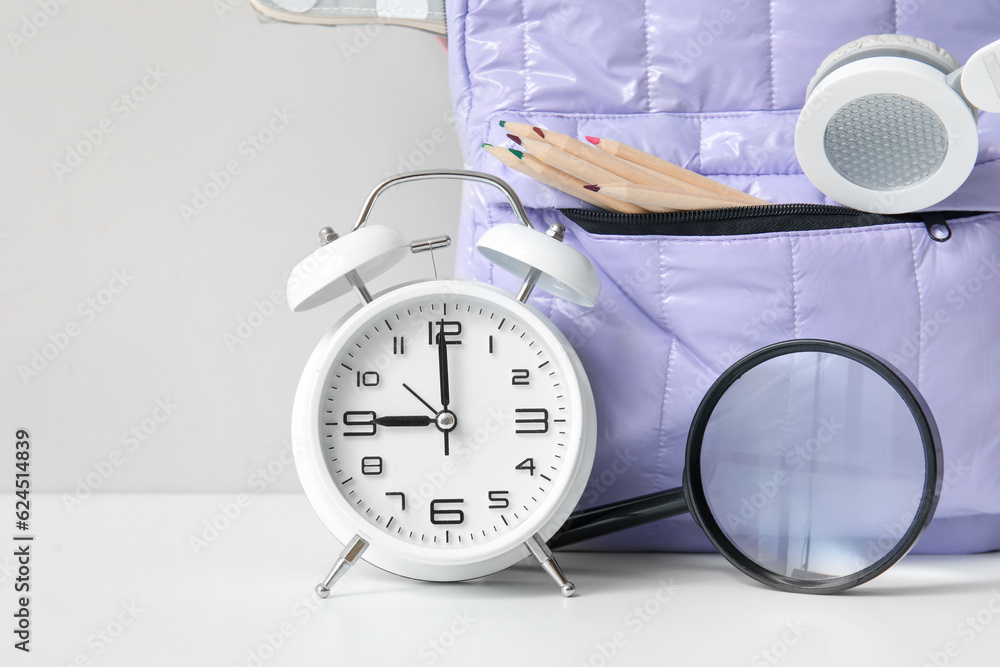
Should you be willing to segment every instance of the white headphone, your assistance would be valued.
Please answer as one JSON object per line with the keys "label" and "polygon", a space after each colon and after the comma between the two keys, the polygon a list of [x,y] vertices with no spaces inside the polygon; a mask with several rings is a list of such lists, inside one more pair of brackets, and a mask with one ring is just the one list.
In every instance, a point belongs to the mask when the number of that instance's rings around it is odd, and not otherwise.
{"label": "white headphone", "polygon": [[904,35],[874,35],[855,40],[825,58],[806,90],[806,101],[795,130],[795,148],[800,165],[811,182],[826,195],[844,205],[868,212],[887,213],[911,212],[931,206],[954,192],[970,175],[978,152],[978,110],[1000,112],[1000,40],[978,50],[963,67],[947,51],[928,41]]}

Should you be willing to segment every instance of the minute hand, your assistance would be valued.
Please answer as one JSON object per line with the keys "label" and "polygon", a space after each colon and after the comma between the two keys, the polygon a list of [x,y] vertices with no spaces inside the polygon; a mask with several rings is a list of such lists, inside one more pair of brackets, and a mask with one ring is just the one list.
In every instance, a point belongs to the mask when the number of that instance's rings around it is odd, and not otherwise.
{"label": "minute hand", "polygon": [[443,332],[438,334],[438,347],[440,386],[442,409],[447,411],[450,401],[449,376],[447,346],[446,339]]}

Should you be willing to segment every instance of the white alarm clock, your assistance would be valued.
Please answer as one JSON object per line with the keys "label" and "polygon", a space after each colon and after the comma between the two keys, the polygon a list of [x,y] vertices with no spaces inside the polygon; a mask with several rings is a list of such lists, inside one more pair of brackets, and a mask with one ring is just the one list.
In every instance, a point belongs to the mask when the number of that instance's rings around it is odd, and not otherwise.
{"label": "white alarm clock", "polygon": [[[596,434],[595,405],[585,371],[570,344],[555,326],[526,301],[534,286],[577,304],[593,307],[599,295],[599,278],[588,259],[562,242],[563,227],[555,224],[544,234],[534,230],[516,194],[505,182],[487,174],[457,170],[412,173],[387,180],[372,191],[352,231],[339,239],[329,227],[321,231],[321,247],[297,266],[288,280],[288,302],[297,313],[354,291],[363,301],[321,339],[306,365],[295,396],[292,433],[297,472],[311,505],[345,549],[317,590],[322,598],[359,557],[397,575],[430,581],[457,581],[489,575],[534,555],[568,597],[574,593],[544,542],[561,526],[579,500],[593,465]],[[373,297],[364,284],[411,253],[449,245],[448,236],[409,243],[397,230],[364,224],[378,195],[394,184],[430,178],[453,178],[479,181],[502,189],[521,223],[495,226],[483,235],[476,247],[490,261],[524,280],[516,297],[491,285],[461,280],[430,280],[397,286]]]}

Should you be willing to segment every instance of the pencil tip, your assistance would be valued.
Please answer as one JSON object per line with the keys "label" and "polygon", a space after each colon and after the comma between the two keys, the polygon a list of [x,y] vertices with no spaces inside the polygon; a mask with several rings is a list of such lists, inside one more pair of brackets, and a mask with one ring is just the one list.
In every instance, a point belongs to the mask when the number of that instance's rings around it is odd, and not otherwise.
{"label": "pencil tip", "polygon": [[545,135],[542,129],[536,126],[535,126],[531,129],[542,138],[545,138]]}
{"label": "pencil tip", "polygon": [[488,143],[483,143],[482,146],[482,148],[488,148],[493,147],[493,145]]}
{"label": "pencil tip", "polygon": [[499,120],[498,123],[500,127],[505,127],[506,123],[506,121],[504,120]]}
{"label": "pencil tip", "polygon": [[600,140],[600,138],[591,136],[586,136],[585,138],[591,143],[595,146],[599,144]]}
{"label": "pencil tip", "polygon": [[517,136],[513,134],[508,133],[506,136],[511,140],[517,144],[522,146],[522,142],[521,139]]}
{"label": "pencil tip", "polygon": [[519,159],[523,159],[524,154],[523,151],[521,151],[514,149],[508,149],[510,153],[511,153]]}
{"label": "pencil tip", "polygon": [[599,192],[600,190],[600,185],[595,185],[589,184],[582,186],[586,189],[595,192]]}

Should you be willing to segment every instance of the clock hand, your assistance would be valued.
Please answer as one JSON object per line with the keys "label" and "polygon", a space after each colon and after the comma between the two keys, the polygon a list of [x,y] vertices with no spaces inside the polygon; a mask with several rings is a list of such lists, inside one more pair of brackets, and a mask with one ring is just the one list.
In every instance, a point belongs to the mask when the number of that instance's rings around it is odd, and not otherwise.
{"label": "clock hand", "polygon": [[442,410],[440,416],[450,418],[450,425],[445,429],[439,421],[438,426],[442,432],[444,439],[444,455],[448,456],[450,452],[450,432],[454,427],[454,416],[449,409],[450,395],[448,364],[447,342],[443,329],[443,322],[438,338],[439,379],[440,383]]}
{"label": "clock hand", "polygon": [[438,336],[438,352],[439,366],[440,386],[442,409],[447,411],[450,401],[450,395],[448,365],[447,344],[446,338],[442,332]]}
{"label": "clock hand", "polygon": [[[386,419],[428,419],[429,423],[434,423],[444,434],[445,455],[450,455],[450,431],[454,429],[456,424],[455,414],[445,408],[440,411],[436,411],[432,406],[404,382],[403,387],[422,403],[434,414],[434,418],[408,417],[401,418],[397,417],[391,417]],[[382,423],[379,419],[375,423]],[[398,424],[388,424],[391,425],[400,425]]]}
{"label": "clock hand", "polygon": [[403,387],[429,409],[431,413],[436,415],[438,411],[433,408],[429,403],[420,396],[405,383],[403,383]]}
{"label": "clock hand", "polygon": [[374,423],[380,426],[395,427],[427,426],[436,423],[432,417],[417,415],[415,416],[388,416],[376,418]]}

